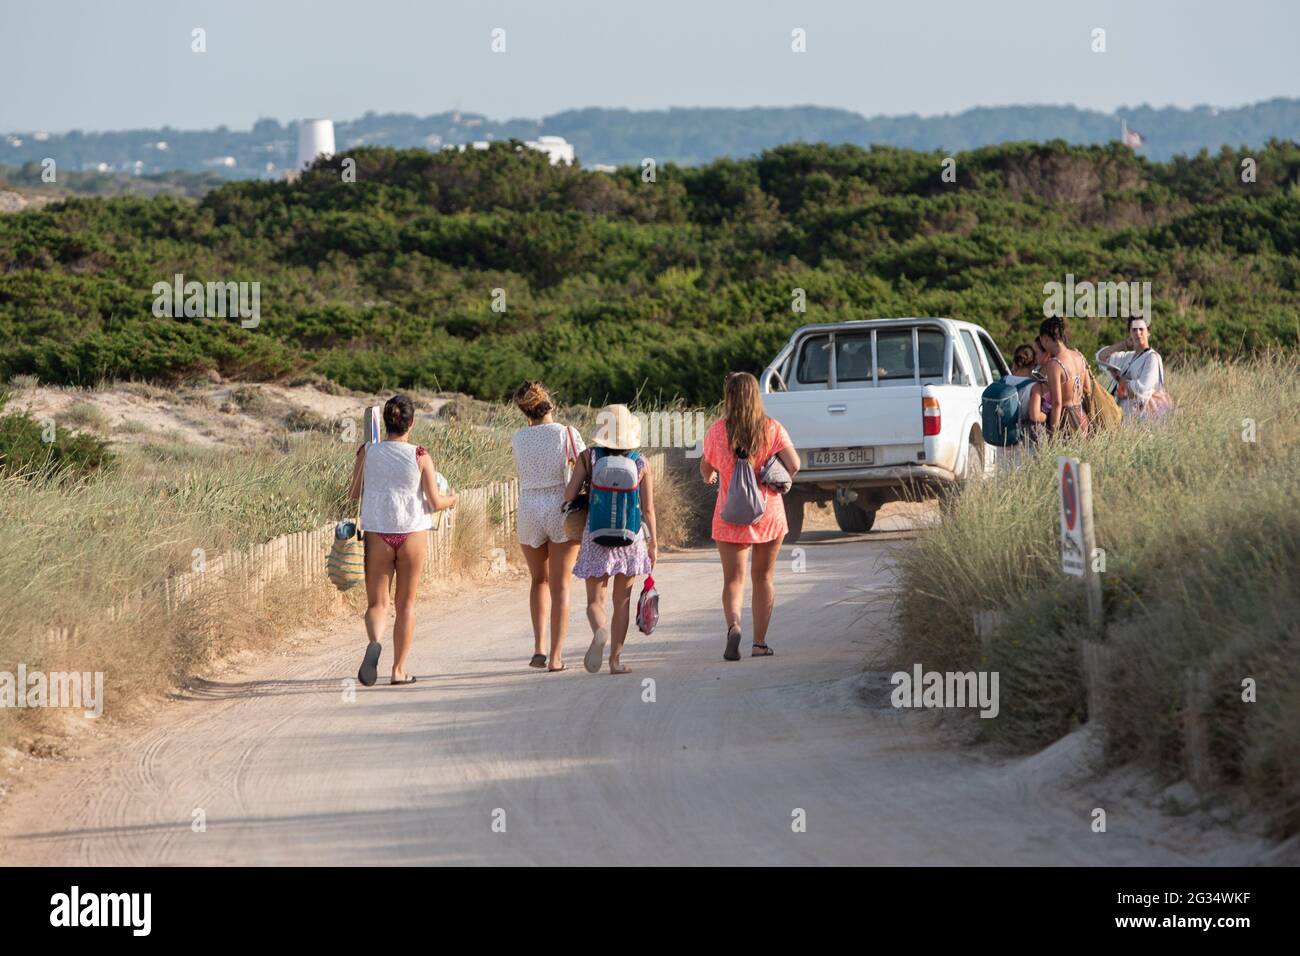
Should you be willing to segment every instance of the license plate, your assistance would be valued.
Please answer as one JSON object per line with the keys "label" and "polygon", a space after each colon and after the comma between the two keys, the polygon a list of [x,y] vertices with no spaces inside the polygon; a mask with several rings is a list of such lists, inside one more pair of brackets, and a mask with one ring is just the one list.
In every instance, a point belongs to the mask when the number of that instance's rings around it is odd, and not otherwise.
{"label": "license plate", "polygon": [[809,465],[813,467],[834,467],[872,464],[874,460],[874,448],[855,448],[814,450],[807,453]]}

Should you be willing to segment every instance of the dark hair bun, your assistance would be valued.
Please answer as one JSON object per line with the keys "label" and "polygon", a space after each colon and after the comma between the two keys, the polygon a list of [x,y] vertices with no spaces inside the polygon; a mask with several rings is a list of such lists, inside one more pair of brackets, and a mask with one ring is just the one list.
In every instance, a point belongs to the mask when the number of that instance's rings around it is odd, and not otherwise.
{"label": "dark hair bun", "polygon": [[1045,336],[1064,345],[1068,345],[1068,330],[1065,317],[1054,316],[1045,319],[1040,325],[1039,332],[1040,336]]}
{"label": "dark hair bun", "polygon": [[398,394],[392,397],[385,404],[383,410],[383,416],[386,432],[390,435],[403,435],[410,431],[413,423],[415,410],[413,402],[406,396]]}

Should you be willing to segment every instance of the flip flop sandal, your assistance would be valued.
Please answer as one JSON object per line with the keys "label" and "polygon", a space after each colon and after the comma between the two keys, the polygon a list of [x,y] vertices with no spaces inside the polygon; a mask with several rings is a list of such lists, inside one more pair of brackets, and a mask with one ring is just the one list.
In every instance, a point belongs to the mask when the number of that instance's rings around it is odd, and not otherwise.
{"label": "flip flop sandal", "polygon": [[567,665],[563,663],[560,667],[556,668],[547,667],[548,673],[554,673],[563,671],[567,669]]}
{"label": "flip flop sandal", "polygon": [[364,686],[373,686],[377,679],[377,667],[382,651],[382,643],[373,640],[368,645],[361,665],[358,672],[358,681]]}
{"label": "flip flop sandal", "polygon": [[601,667],[605,645],[609,638],[608,628],[602,627],[595,632],[592,642],[584,656],[584,668],[589,673],[597,673]]}
{"label": "flip flop sandal", "polygon": [[766,643],[756,643],[751,646],[753,650],[751,656],[756,657],[774,656],[774,652]]}
{"label": "flip flop sandal", "polygon": [[742,635],[739,626],[728,629],[726,644],[726,648],[724,652],[724,660],[731,661],[736,661],[740,660],[740,655],[738,650]]}
{"label": "flip flop sandal", "polygon": [[406,679],[394,681],[390,680],[390,685],[395,686],[402,686],[417,683],[417,678],[412,675],[407,675]]}
{"label": "flip flop sandal", "polygon": [[620,663],[616,668],[611,668],[610,674],[615,676],[620,675],[627,674],[631,672],[630,668]]}
{"label": "flip flop sandal", "polygon": [[538,653],[539,654],[534,654],[530,661],[529,666],[535,668],[547,668],[547,659],[546,655]]}

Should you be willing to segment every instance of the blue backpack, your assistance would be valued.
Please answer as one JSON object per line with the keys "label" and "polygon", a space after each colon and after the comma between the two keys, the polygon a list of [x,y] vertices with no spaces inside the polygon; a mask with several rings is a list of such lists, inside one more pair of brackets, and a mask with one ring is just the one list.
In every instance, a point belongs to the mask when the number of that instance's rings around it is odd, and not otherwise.
{"label": "blue backpack", "polygon": [[982,394],[981,405],[981,424],[984,440],[992,445],[1002,447],[1017,445],[1020,441],[1021,425],[1021,407],[1019,390],[1014,386],[1003,381],[996,381],[987,386]]}
{"label": "blue backpack", "polygon": [[603,546],[614,548],[628,546],[638,539],[641,528],[641,511],[639,499],[640,478],[637,465],[639,453],[635,451],[620,452],[602,448],[594,448],[588,512],[588,529],[594,542]]}

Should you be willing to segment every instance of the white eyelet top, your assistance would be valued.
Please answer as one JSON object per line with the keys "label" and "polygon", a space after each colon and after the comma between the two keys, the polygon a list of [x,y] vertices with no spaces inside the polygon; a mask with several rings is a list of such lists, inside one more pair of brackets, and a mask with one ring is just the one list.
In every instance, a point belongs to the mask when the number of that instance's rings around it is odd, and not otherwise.
{"label": "white eyelet top", "polygon": [[408,533],[430,529],[432,525],[432,507],[422,491],[419,458],[425,450],[407,442],[383,441],[365,446],[361,511],[361,526],[364,531],[392,534]]}
{"label": "white eyelet top", "polygon": [[581,453],[586,447],[578,430],[558,423],[550,423],[521,427],[512,437],[512,449],[518,472],[520,491],[558,487],[563,489],[567,482],[568,460],[570,434],[577,453]]}

